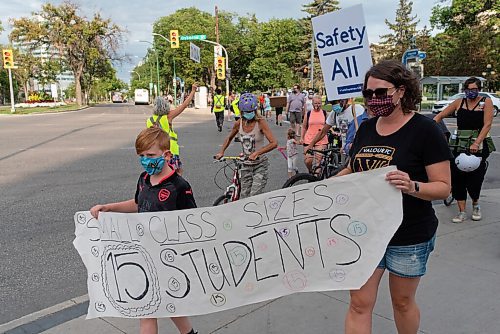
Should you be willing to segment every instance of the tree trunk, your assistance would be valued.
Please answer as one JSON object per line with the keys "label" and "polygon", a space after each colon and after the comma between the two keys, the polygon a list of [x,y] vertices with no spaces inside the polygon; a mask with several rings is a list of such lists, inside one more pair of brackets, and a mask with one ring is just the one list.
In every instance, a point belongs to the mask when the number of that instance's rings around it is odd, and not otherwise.
{"label": "tree trunk", "polygon": [[75,95],[78,106],[82,106],[83,104],[82,95],[82,91],[80,79],[80,75],[75,75]]}

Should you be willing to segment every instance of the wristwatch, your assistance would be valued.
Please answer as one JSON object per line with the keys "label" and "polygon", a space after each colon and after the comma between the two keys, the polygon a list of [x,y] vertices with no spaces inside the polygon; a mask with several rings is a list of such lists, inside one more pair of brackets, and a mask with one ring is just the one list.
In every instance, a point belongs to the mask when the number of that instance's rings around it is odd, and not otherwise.
{"label": "wristwatch", "polygon": [[420,189],[419,188],[419,182],[415,181],[414,182],[414,187],[415,189],[414,193],[418,193]]}

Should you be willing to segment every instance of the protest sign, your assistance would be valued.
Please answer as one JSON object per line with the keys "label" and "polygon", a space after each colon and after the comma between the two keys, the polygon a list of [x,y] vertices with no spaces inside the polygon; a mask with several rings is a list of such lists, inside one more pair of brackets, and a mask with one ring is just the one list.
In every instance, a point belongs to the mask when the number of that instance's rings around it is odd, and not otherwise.
{"label": "protest sign", "polygon": [[356,5],[348,8],[312,18],[313,31],[319,56],[327,94],[329,100],[350,98],[360,96],[362,91],[364,76],[367,71],[372,65],[372,61],[367,32],[362,5]]}
{"label": "protest sign", "polygon": [[379,169],[274,191],[220,206],[168,212],[136,213],[130,214],[102,212],[97,222],[88,212],[76,212],[75,217],[75,245],[88,271],[87,277],[89,298],[88,318],[103,317],[165,317],[211,313],[271,299],[297,292],[358,289],[367,281],[380,261],[390,240],[402,221],[402,202],[401,193],[385,181],[385,174],[394,167]]}

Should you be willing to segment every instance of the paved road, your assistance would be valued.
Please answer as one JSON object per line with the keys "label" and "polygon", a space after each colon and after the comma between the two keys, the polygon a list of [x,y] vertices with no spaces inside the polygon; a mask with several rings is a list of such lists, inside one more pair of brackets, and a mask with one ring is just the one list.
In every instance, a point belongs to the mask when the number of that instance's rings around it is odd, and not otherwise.
{"label": "paved road", "polygon": [[[136,157],[134,145],[135,137],[143,127],[146,117],[151,114],[151,107],[116,104],[102,105],[77,112],[26,116],[4,116],[0,118],[0,189],[2,196],[0,203],[0,225],[2,232],[0,236],[0,324],[80,295],[86,294],[86,272],[82,262],[71,244],[74,238],[73,214],[79,210],[85,210],[99,202],[117,201],[133,197],[136,183],[141,168]],[[210,205],[222,192],[214,185],[213,178],[219,166],[212,163],[212,157],[218,150],[232,123],[226,123],[223,133],[217,133],[213,116],[201,111],[189,110],[174,123],[180,137],[186,169],[185,177],[191,181],[199,207]],[[286,177],[286,162],[277,150],[270,155],[273,166],[267,190],[280,188]],[[284,138],[285,127],[276,130],[279,137]],[[220,177],[218,182],[224,185],[224,179]],[[235,153],[238,146],[233,144]]]}
{"label": "paved road", "polygon": [[[141,170],[135,154],[134,144],[135,136],[143,128],[145,118],[152,112],[149,106],[115,105],[104,105],[77,112],[44,115],[12,116],[0,116],[0,189],[3,197],[0,203],[0,254],[0,324],[86,293],[86,271],[72,244],[74,237],[73,215],[76,211],[90,208],[95,203],[121,200],[133,197],[137,175]],[[199,207],[210,205],[220,192],[214,185],[213,178],[218,168],[217,164],[213,164],[211,156],[215,153],[229,129],[228,124],[222,133],[217,133],[212,116],[205,112],[192,110],[185,113],[175,123],[181,140],[184,164],[187,166],[185,176],[192,184]],[[286,162],[276,150],[270,154],[272,167],[267,191],[279,188],[286,177]],[[497,168],[490,168],[484,188],[500,188],[500,174]],[[492,134],[495,138],[496,145],[500,148],[500,119],[496,119]],[[285,127],[278,127],[270,123],[282,146],[285,139]],[[490,159],[493,166],[498,166],[500,157],[497,153]],[[238,146],[233,144],[233,152],[237,152]],[[451,127],[454,119],[447,119]]]}

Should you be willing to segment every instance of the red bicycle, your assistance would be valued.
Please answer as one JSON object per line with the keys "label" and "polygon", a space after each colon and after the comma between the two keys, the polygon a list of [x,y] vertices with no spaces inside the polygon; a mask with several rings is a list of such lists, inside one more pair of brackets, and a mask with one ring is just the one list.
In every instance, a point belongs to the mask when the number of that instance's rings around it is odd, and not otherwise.
{"label": "red bicycle", "polygon": [[229,181],[229,177],[227,171],[228,169],[233,172],[230,184],[226,188],[224,194],[218,197],[213,204],[213,206],[216,206],[239,200],[241,191],[240,172],[243,163],[246,159],[243,157],[238,157],[224,156],[219,159],[213,162],[221,162],[225,164],[219,169],[214,178],[214,182],[220,189],[224,189],[218,185],[216,181],[217,176],[222,170],[225,176]]}

